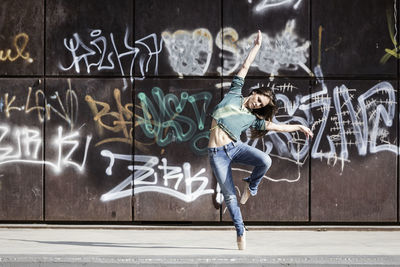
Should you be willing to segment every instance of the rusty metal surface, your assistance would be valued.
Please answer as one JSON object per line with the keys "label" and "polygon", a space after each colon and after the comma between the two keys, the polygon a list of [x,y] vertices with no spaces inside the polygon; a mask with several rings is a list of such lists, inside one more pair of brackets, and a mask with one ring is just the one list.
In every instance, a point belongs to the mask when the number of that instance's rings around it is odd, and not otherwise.
{"label": "rusty metal surface", "polygon": [[[141,77],[148,66],[149,70],[145,75],[149,75],[164,76],[168,75],[179,76],[183,75],[188,76],[217,76],[221,61],[219,54],[222,48],[222,44],[216,44],[216,39],[221,30],[221,1],[210,0],[198,1],[174,0],[165,1],[163,0],[135,0],[135,35],[136,47],[140,49],[138,57],[143,57],[145,65],[140,68],[139,64],[135,65],[135,75]],[[147,55],[148,51],[154,53],[150,59]],[[158,66],[158,71],[154,72],[155,66]],[[163,49],[161,53],[156,53],[159,49]]]}
{"label": "rusty metal surface", "polygon": [[[311,220],[317,222],[395,222],[397,218],[397,173],[396,175],[398,149],[397,144],[397,112],[395,91],[396,83],[381,82],[374,80],[366,81],[325,81],[327,92],[312,99],[316,105],[312,110],[315,121],[318,117],[321,123],[314,129],[319,134],[314,138],[311,176]],[[313,92],[321,92],[323,88],[320,84],[313,87]],[[323,114],[323,110],[330,113]]]}
{"label": "rusty metal surface", "polygon": [[[394,78],[398,78],[397,73],[398,67],[396,61],[389,51],[395,47],[391,37],[396,38],[394,32],[394,24],[396,20],[392,17],[396,14],[393,4],[397,1],[389,0],[378,1],[370,0],[351,0],[353,1],[342,0],[334,1],[312,0],[312,45],[314,49],[312,51],[312,66],[321,65],[324,72],[325,77],[362,77],[369,78],[389,75]],[[392,35],[389,33],[393,29]]]}
{"label": "rusty metal surface", "polygon": [[221,89],[215,87],[220,84],[220,79],[194,80],[183,80],[171,79],[167,80],[151,79],[135,82],[135,150],[134,221],[218,221],[220,212],[215,200],[215,193],[216,183],[209,165],[206,148],[208,143],[208,130],[212,124],[208,114],[220,98]]}
{"label": "rusty metal surface", "polygon": [[2,0],[0,10],[0,59],[0,76],[15,75],[21,76],[24,75],[43,75],[43,61],[44,57],[43,44],[44,27],[43,23],[44,9],[44,0],[33,0],[28,2],[23,0]]}
{"label": "rusty metal surface", "polygon": [[[245,205],[241,205],[241,209],[244,221],[308,221],[309,173],[309,157],[308,152],[309,146],[305,141],[305,136],[300,133],[289,133],[283,134],[270,131],[264,138],[256,141],[251,141],[246,134],[242,134],[241,142],[248,142],[249,145],[254,145],[259,149],[269,154],[272,160],[272,165],[265,175],[263,180],[259,186],[259,190],[256,196],[250,198]],[[300,97],[309,94],[309,81],[275,79],[270,85],[275,87],[275,91],[279,108],[276,117],[275,123],[307,124],[307,110],[301,110],[300,105]],[[245,184],[241,179],[247,177],[251,172],[253,167],[233,163],[232,166],[233,170],[234,182],[237,187],[237,194],[239,200]],[[266,82],[259,79],[247,79],[243,89],[243,95],[247,96],[253,86]],[[223,204],[223,220],[227,222],[231,220],[228,212]]]}
{"label": "rusty metal surface", "polygon": [[43,123],[40,119],[40,109],[43,109],[43,87],[41,82],[37,79],[13,79],[0,79],[0,149],[1,153],[0,158],[0,220],[40,221],[43,217],[43,213],[42,209],[43,201],[43,173],[42,169],[43,155]]}
{"label": "rusty metal surface", "polygon": [[[46,123],[46,160],[55,164],[45,166],[45,186],[46,190],[45,217],[46,221],[131,221],[131,182],[129,178],[131,174],[132,158],[132,139],[131,130],[133,114],[132,109],[132,91],[128,89],[122,90],[123,82],[119,79],[46,79],[46,94],[49,106],[51,104],[50,118]],[[127,180],[127,184],[118,189],[114,189]],[[117,196],[110,194],[115,191]]]}

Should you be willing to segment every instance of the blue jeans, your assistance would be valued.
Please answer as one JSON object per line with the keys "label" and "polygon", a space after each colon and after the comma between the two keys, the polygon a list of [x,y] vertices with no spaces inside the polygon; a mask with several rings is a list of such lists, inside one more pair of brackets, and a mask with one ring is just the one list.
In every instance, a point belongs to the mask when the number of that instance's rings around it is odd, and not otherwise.
{"label": "blue jeans", "polygon": [[235,187],[233,181],[231,166],[231,163],[239,163],[254,166],[253,171],[250,176],[244,179],[243,180],[249,183],[250,192],[252,196],[256,195],[259,183],[260,183],[264,175],[270,167],[272,162],[268,154],[258,149],[238,141],[239,142],[232,142],[224,146],[212,148],[208,148],[208,153],[211,166],[221,189],[227,207],[232,219],[238,235],[239,236],[243,235],[244,229],[243,221],[239,205],[237,200]]}

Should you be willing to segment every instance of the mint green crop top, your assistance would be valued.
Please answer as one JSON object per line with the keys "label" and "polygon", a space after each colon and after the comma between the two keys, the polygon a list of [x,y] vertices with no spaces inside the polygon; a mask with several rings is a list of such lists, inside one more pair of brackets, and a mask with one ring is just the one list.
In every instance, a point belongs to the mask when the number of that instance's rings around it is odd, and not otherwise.
{"label": "mint green crop top", "polygon": [[240,136],[243,131],[250,127],[252,127],[258,130],[265,130],[265,120],[260,119],[253,114],[249,108],[243,107],[242,108],[244,99],[242,95],[242,88],[244,84],[244,79],[234,75],[229,92],[225,95],[221,102],[214,108],[211,115],[216,121],[219,127],[225,131],[234,141],[240,140]]}

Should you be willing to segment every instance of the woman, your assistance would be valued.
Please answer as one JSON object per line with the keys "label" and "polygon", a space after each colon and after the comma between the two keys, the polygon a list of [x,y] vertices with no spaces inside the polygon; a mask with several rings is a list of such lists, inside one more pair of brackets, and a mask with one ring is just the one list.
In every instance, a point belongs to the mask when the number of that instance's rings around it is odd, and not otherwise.
{"label": "woman", "polygon": [[235,162],[254,166],[254,170],[249,177],[244,179],[246,185],[241,198],[240,203],[245,204],[250,195],[255,196],[260,182],[264,175],[271,165],[271,158],[265,153],[240,141],[240,133],[251,126],[252,138],[262,136],[268,131],[286,132],[301,131],[308,137],[313,135],[310,129],[302,125],[284,125],[272,123],[272,119],[277,109],[274,94],[271,89],[263,87],[253,90],[249,96],[243,98],[241,91],[245,77],[252,62],[253,62],[262,42],[261,32],[259,30],[254,42],[254,45],[244,63],[237,74],[233,79],[230,90],[219,104],[214,109],[212,115],[213,119],[210,131],[210,137],[208,147],[208,153],[211,166],[221,189],[225,202],[230,214],[237,232],[237,244],[239,249],[242,250],[246,248],[245,229],[240,210],[236,196],[232,176],[231,163]]}

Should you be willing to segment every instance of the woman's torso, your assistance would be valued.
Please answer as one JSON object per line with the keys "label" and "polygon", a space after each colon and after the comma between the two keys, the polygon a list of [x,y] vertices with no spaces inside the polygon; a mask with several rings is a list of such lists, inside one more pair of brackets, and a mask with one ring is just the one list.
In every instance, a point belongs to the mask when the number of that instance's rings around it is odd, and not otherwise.
{"label": "woman's torso", "polygon": [[233,141],[226,132],[219,127],[218,127],[217,123],[214,118],[212,121],[211,129],[208,146],[210,148],[223,146]]}
{"label": "woman's torso", "polygon": [[218,147],[223,146],[233,141],[239,141],[241,132],[251,126],[260,129],[264,128],[265,124],[264,120],[257,119],[255,115],[245,106],[246,98],[243,97],[241,90],[244,83],[244,79],[237,76],[235,76],[232,81],[231,87],[228,93],[224,97],[222,101],[215,107],[211,115],[213,119],[210,132],[208,147]]}

